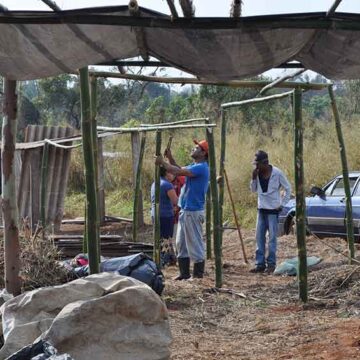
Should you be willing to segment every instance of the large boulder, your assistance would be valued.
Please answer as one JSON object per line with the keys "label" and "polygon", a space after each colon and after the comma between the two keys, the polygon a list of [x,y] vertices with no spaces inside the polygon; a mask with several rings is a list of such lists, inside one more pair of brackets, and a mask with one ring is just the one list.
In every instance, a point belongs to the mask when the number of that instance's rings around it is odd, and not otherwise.
{"label": "large boulder", "polygon": [[59,353],[69,353],[75,360],[96,359],[110,360],[121,359],[167,359],[170,355],[169,346],[171,342],[171,336],[166,307],[157,294],[146,285],[137,280],[112,273],[100,273],[60,286],[35,290],[29,293],[23,294],[6,302],[3,306],[5,345],[0,351],[0,359],[4,359],[19,349],[33,342],[38,336],[55,346]]}

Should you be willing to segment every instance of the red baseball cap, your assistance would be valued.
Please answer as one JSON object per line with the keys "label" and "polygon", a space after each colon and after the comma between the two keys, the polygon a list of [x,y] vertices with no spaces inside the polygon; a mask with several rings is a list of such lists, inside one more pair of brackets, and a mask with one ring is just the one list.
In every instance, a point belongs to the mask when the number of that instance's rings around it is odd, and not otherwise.
{"label": "red baseball cap", "polygon": [[193,139],[194,143],[198,145],[202,150],[206,152],[207,155],[208,153],[208,148],[209,150],[208,142],[205,140],[197,141],[199,140]]}

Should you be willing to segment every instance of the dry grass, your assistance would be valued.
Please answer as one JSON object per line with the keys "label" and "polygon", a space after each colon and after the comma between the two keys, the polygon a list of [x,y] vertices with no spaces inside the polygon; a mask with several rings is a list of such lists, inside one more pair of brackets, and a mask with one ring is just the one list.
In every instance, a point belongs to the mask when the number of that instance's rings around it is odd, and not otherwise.
{"label": "dry grass", "polygon": [[[169,312],[171,327],[174,339],[172,347],[172,359],[246,359],[250,360],[267,359],[358,359],[360,350],[359,320],[360,310],[358,279],[358,267],[346,265],[346,258],[314,238],[307,238],[308,254],[319,256],[324,260],[309,273],[309,291],[310,299],[307,305],[302,305],[298,300],[297,282],[295,277],[280,277],[249,273],[250,265],[243,264],[239,243],[235,232],[224,239],[224,288],[232,289],[234,293],[213,293],[208,290],[214,286],[214,261],[207,262],[207,275],[204,279],[185,282],[177,282],[170,279],[177,273],[175,268],[166,268],[165,273],[167,282],[164,296]],[[296,239],[290,235],[279,239],[279,262],[296,255]],[[246,250],[253,262],[254,240],[254,232],[245,232]],[[329,244],[340,251],[346,251],[346,243],[340,239],[325,239]],[[244,299],[235,293],[245,294]]]}

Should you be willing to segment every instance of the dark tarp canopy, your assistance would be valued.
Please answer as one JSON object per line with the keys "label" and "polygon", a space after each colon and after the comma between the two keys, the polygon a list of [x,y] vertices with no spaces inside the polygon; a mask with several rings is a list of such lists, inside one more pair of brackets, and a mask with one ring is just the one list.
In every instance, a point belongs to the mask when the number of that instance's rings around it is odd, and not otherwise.
{"label": "dark tarp canopy", "polygon": [[[28,80],[52,76],[67,72],[71,73],[84,66],[97,64],[117,59],[123,59],[140,56],[139,46],[144,47],[146,52],[151,56],[206,80],[228,80],[239,79],[259,74],[288,61],[299,60],[305,67],[332,79],[345,79],[358,78],[360,74],[360,15],[339,13],[327,18],[324,13],[277,15],[237,18],[180,18],[172,20],[169,16],[141,8],[138,16],[131,16],[126,6],[63,11],[58,13],[46,12],[5,12],[0,15],[0,74],[12,80]],[[138,45],[135,28],[142,30],[144,42]]]}

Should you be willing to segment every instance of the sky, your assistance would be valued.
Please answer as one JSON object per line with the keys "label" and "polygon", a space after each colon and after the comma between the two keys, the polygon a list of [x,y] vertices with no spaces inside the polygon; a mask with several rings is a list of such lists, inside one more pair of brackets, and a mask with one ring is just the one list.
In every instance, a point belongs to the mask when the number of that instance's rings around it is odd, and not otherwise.
{"label": "sky", "polygon": [[[306,12],[327,11],[335,0],[303,0],[299,1],[293,0],[243,0],[243,16],[261,15],[283,13]],[[211,17],[228,16],[231,2],[231,0],[193,0],[196,10],[196,16],[207,16]],[[129,1],[119,0],[55,0],[58,6],[65,9],[114,5],[127,5]],[[49,8],[40,0],[0,0],[1,4],[7,7],[11,10],[48,10]],[[137,0],[140,6],[169,14],[169,11],[166,0]],[[353,12],[360,13],[360,0],[343,0],[337,11],[344,12]],[[175,1],[180,13],[181,13],[177,0]]]}

